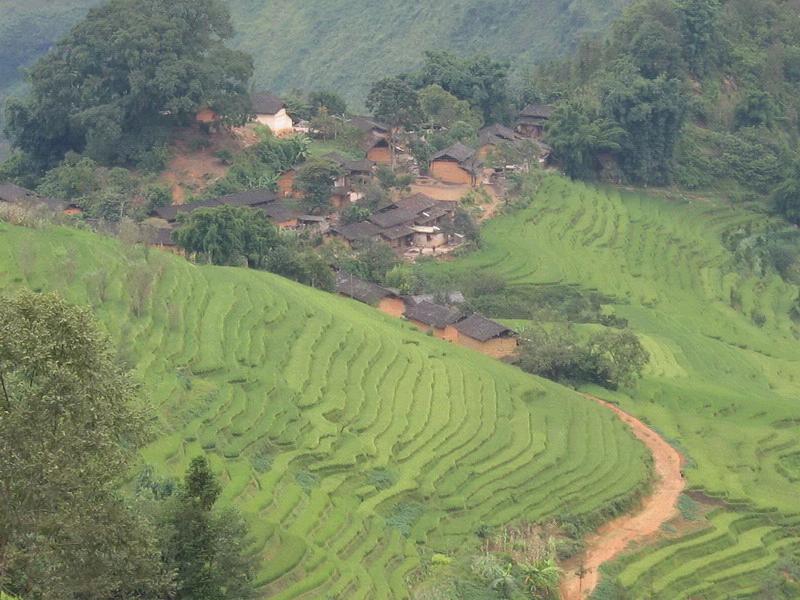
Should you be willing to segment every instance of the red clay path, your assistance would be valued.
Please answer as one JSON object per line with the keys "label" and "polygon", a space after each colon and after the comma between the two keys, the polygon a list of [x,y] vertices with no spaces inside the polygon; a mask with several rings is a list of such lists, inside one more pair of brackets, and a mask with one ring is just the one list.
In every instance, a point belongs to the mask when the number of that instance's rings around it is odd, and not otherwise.
{"label": "red clay path", "polygon": [[[647,446],[653,456],[656,479],[653,490],[636,512],[619,517],[607,523],[586,539],[586,549],[582,555],[570,561],[565,567],[565,573],[561,588],[562,600],[582,600],[589,597],[599,582],[599,566],[621,554],[632,542],[643,542],[659,533],[661,525],[673,518],[677,513],[677,501],[685,486],[681,472],[682,456],[654,431],[639,420],[614,405],[594,396],[584,395],[614,411],[622,421],[628,424],[635,436]],[[582,565],[584,574],[581,578],[578,572]]]}

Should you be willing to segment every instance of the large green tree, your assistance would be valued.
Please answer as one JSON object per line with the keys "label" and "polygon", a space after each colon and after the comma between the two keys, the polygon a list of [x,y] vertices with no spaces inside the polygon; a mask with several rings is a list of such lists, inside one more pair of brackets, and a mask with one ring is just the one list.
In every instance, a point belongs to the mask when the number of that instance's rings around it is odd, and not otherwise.
{"label": "large green tree", "polygon": [[155,533],[145,520],[129,507],[117,491],[147,432],[147,415],[136,398],[136,389],[128,374],[117,364],[114,351],[86,309],[69,305],[54,294],[44,295],[25,292],[0,302],[0,538],[0,586],[28,600],[93,600],[165,597],[170,579],[162,571]]}
{"label": "large green tree", "polygon": [[327,213],[330,209],[330,200],[336,180],[342,173],[341,169],[332,161],[317,159],[308,161],[298,169],[294,183],[294,189],[302,194],[304,203],[309,211],[313,213]]}
{"label": "large green tree", "polygon": [[486,123],[506,120],[509,115],[510,106],[508,84],[509,63],[494,60],[486,55],[477,55],[466,58],[444,51],[427,51],[422,69],[414,77],[420,87],[436,84],[459,99],[468,101],[473,108],[480,112]]}
{"label": "large green tree", "polygon": [[195,210],[184,220],[174,234],[174,238],[177,244],[189,252],[203,257],[211,263],[218,265],[241,265],[245,263],[252,268],[264,268],[269,254],[281,243],[277,230],[270,222],[263,211],[250,208],[223,205],[217,207]]}
{"label": "large green tree", "polygon": [[249,113],[246,85],[252,74],[252,61],[247,55],[227,48],[223,43],[234,35],[229,14],[221,0],[112,0],[95,9],[31,69],[28,76],[30,91],[26,99],[10,101],[6,110],[7,132],[16,146],[46,163],[58,162],[68,150],[83,152],[102,162],[128,161],[154,145],[158,132],[169,126],[188,122],[201,105],[211,105],[225,118],[242,123]]}
{"label": "large green tree", "polygon": [[595,174],[598,155],[603,152],[617,152],[622,148],[621,143],[625,136],[624,130],[611,121],[594,116],[578,104],[569,102],[560,106],[555,112],[548,125],[546,139],[553,148],[555,157],[562,165],[567,175],[573,178],[591,179]]}
{"label": "large green tree", "polygon": [[674,152],[687,114],[687,96],[684,83],[678,79],[662,75],[654,79],[643,77],[635,67],[624,59],[614,64],[612,75],[603,83],[601,95],[603,115],[625,129],[626,135],[622,151],[618,154],[621,167],[630,180],[646,184],[663,185],[671,183]]}

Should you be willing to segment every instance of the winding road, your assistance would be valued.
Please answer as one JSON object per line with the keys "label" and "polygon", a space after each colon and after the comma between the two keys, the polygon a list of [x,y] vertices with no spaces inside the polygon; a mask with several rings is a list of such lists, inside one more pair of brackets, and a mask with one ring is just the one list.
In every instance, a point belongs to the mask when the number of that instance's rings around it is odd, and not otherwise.
{"label": "winding road", "polygon": [[685,481],[681,472],[682,458],[679,452],[654,431],[642,422],[618,407],[595,396],[584,394],[585,397],[597,402],[615,412],[623,422],[629,425],[634,435],[642,441],[652,453],[656,478],[652,492],[643,502],[636,512],[621,516],[607,523],[586,539],[586,548],[582,555],[573,559],[566,565],[561,587],[562,600],[582,600],[589,597],[599,582],[599,567],[623,552],[630,544],[647,540],[659,531],[661,526],[676,515],[678,499],[685,487]]}

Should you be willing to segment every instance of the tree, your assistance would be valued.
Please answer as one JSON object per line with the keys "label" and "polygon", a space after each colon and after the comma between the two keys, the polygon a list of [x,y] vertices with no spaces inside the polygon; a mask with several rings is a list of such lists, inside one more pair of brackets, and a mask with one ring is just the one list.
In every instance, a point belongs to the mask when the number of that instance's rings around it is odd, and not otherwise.
{"label": "tree", "polygon": [[309,94],[308,102],[314,116],[319,114],[320,109],[325,108],[328,114],[338,116],[346,115],[347,107],[345,100],[336,93],[328,91],[316,91]]}
{"label": "tree", "polygon": [[800,226],[800,162],[796,162],[793,167],[789,177],[774,190],[772,196],[772,201],[774,209],[788,221],[793,224]]}
{"label": "tree", "polygon": [[687,98],[683,83],[679,80],[662,75],[654,79],[643,78],[631,63],[623,60],[615,63],[614,74],[604,82],[601,99],[603,116],[613,121],[625,130],[626,134],[622,150],[618,153],[621,167],[630,180],[646,184],[665,185],[671,182],[674,150],[687,114]]}
{"label": "tree", "polygon": [[775,119],[777,108],[771,95],[766,91],[762,89],[754,89],[747,92],[747,93],[736,106],[734,116],[736,128],[766,126],[767,127],[771,126]]}
{"label": "tree", "polygon": [[608,120],[590,116],[585,109],[574,103],[565,103],[558,107],[550,120],[547,128],[546,137],[553,149],[554,156],[562,165],[566,174],[573,178],[588,179],[594,177],[598,155],[603,152],[619,152],[625,131],[613,122]]}
{"label": "tree", "polygon": [[718,37],[717,33],[720,8],[720,0],[679,0],[676,4],[680,16],[684,53],[685,58],[692,72],[697,75],[705,74],[714,58],[713,54],[718,43]]}
{"label": "tree", "polygon": [[588,343],[589,355],[593,360],[590,361],[596,383],[615,389],[620,386],[631,386],[649,361],[650,355],[644,348],[636,335],[630,331],[620,331],[606,330],[593,336]]}
{"label": "tree", "polygon": [[331,161],[316,159],[307,162],[298,169],[293,185],[294,189],[303,195],[304,202],[310,212],[315,213],[325,213],[329,211],[330,205],[330,200],[335,184],[336,179],[342,175],[341,167]]}
{"label": "tree", "polygon": [[508,89],[508,79],[509,63],[496,61],[485,55],[477,55],[464,59],[445,51],[427,51],[425,55],[424,63],[419,73],[415,75],[419,88],[436,84],[460,100],[465,100],[482,115],[484,122],[488,123],[507,120],[510,109],[510,97]]}
{"label": "tree", "polygon": [[226,205],[193,211],[188,218],[183,220],[173,236],[177,244],[187,251],[204,257],[210,262],[217,265],[239,265],[245,263],[252,268],[264,268],[269,254],[273,250],[281,243],[276,229],[268,220],[264,212],[256,209]]}
{"label": "tree", "polygon": [[239,600],[253,597],[253,563],[244,553],[246,528],[240,516],[232,511],[217,512],[213,509],[222,489],[204,456],[198,456],[192,460],[186,474],[182,487],[167,510],[166,520],[165,561],[176,574],[176,600]]}
{"label": "tree", "polygon": [[373,84],[366,100],[366,106],[376,118],[388,124],[390,128],[389,141],[392,159],[392,166],[394,166],[394,145],[395,130],[401,127],[408,127],[417,122],[421,111],[417,93],[411,85],[405,79],[398,77],[393,77],[380,80]]}
{"label": "tree", "polygon": [[369,241],[361,244],[356,248],[355,255],[348,260],[342,265],[343,269],[361,278],[377,283],[383,283],[388,272],[398,265],[399,261],[393,249],[387,244],[383,242]]}
{"label": "tree", "polygon": [[418,91],[420,106],[428,125],[448,128],[454,123],[459,121],[468,122],[476,128],[480,127],[482,123],[481,117],[472,111],[469,102],[460,100],[437,84],[432,84]]}
{"label": "tree", "polygon": [[0,302],[0,457],[0,563],[5,587],[21,597],[34,600],[59,600],[148,597],[164,597],[170,581],[162,569],[153,530],[117,492],[148,432],[147,412],[136,398],[136,389],[128,373],[117,364],[112,346],[99,330],[87,309],[71,306],[54,294],[42,295],[26,292]]}
{"label": "tree", "polygon": [[246,85],[254,69],[248,55],[227,48],[223,43],[234,35],[229,14],[221,0],[113,0],[95,9],[49,52],[32,67],[28,76],[30,92],[26,99],[10,101],[7,111],[7,130],[15,145],[46,164],[56,162],[69,150],[86,153],[100,162],[125,162],[162,141],[164,128],[189,122],[201,106],[210,105],[225,121],[242,124],[248,117],[249,109]]}

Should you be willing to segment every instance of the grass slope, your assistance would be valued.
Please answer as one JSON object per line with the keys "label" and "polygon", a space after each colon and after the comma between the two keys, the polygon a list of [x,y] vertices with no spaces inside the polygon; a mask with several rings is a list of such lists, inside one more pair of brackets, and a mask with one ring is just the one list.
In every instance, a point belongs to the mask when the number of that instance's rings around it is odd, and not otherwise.
{"label": "grass slope", "polygon": [[0,288],[6,292],[20,286],[61,291],[71,302],[92,304],[126,360],[131,362],[158,409],[160,436],[144,452],[144,459],[162,473],[179,475],[191,457],[206,451],[225,484],[224,503],[239,506],[252,524],[255,550],[263,559],[258,579],[264,598],[408,598],[407,577],[435,552],[458,554],[477,548],[477,527],[538,519],[562,513],[586,514],[630,493],[648,478],[645,450],[611,413],[561,387],[529,376],[509,366],[427,336],[364,305],[309,289],[270,274],[239,269],[197,266],[162,252],[121,249],[116,241],[73,229],[28,230],[0,224]]}
{"label": "grass slope", "polygon": [[[618,393],[598,392],[654,425],[685,452],[690,463],[686,471],[690,484],[731,500],[745,500],[760,509],[776,509],[784,513],[796,512],[800,458],[800,332],[788,313],[799,291],[776,276],[758,277],[741,271],[721,241],[723,233],[768,218],[721,202],[673,201],[585,185],[554,176],[548,177],[528,208],[490,222],[485,229],[482,250],[441,268],[464,274],[482,270],[503,275],[515,286],[574,284],[597,290],[614,298],[613,311],[628,320],[653,356],[645,378],[636,389]],[[674,561],[682,566],[680,573],[660,565],[665,574],[663,598],[685,597],[694,587],[727,576],[728,561],[692,571],[698,565]],[[800,542],[798,531],[790,541],[774,539],[765,529],[746,537],[746,549],[760,548],[748,558],[764,562],[776,547]],[[720,560],[740,546],[732,539],[719,546]],[[760,313],[767,321],[760,327],[754,324],[752,315]],[[702,598],[724,598],[725,588],[720,589]],[[629,574],[624,581],[630,584],[646,580]],[[675,579],[693,571],[695,579]],[[747,562],[739,556],[734,563],[741,566]]]}

